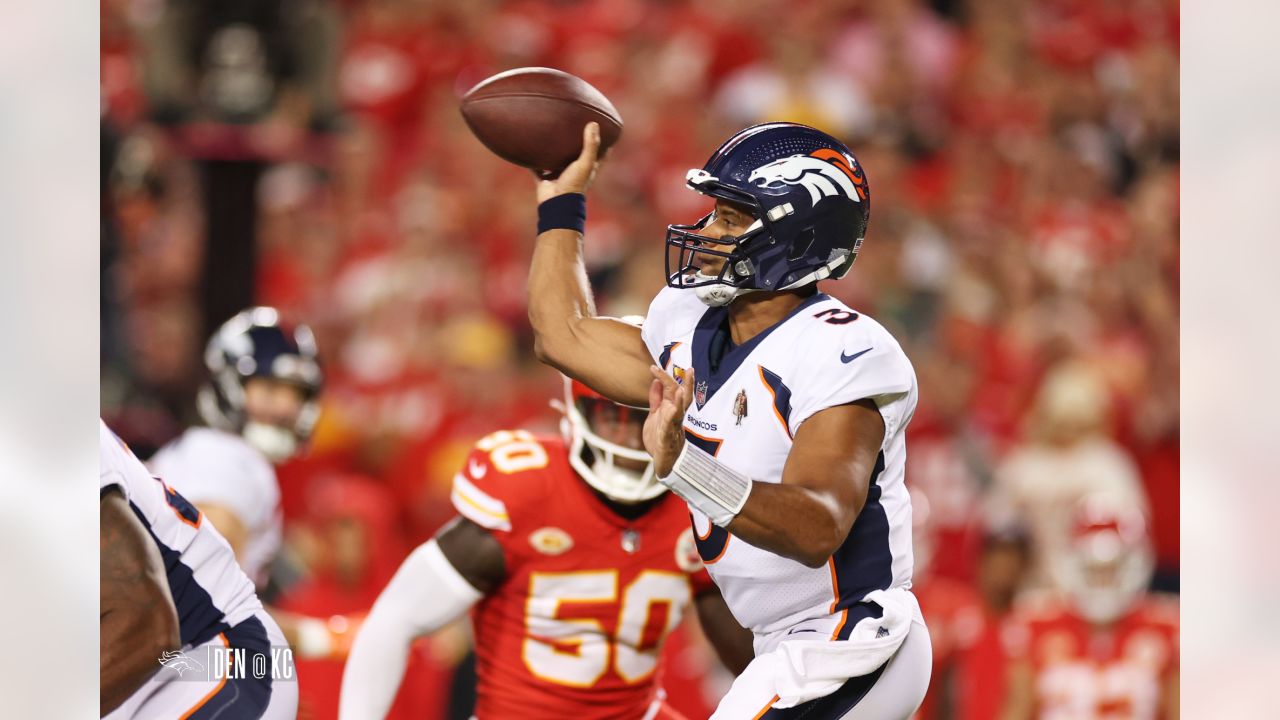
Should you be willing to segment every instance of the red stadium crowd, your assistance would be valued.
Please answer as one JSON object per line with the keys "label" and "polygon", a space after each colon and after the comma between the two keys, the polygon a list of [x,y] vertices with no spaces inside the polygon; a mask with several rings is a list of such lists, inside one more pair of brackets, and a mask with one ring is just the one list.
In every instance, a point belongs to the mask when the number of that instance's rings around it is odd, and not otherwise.
{"label": "red stadium crowd", "polygon": [[[751,123],[782,118],[814,125],[843,138],[858,155],[873,189],[870,231],[854,271],[823,290],[876,317],[901,338],[920,380],[920,406],[910,428],[907,479],[915,504],[916,586],[935,644],[935,676],[922,717],[991,718],[1004,702],[1006,669],[1020,604],[1054,587],[1048,568],[1071,541],[1067,506],[1085,495],[1105,493],[1145,512],[1155,553],[1154,590],[1177,593],[1179,561],[1178,247],[1179,3],[1169,0],[830,0],[826,2],[645,0],[350,0],[302,3],[310,14],[289,26],[306,35],[309,48],[265,73],[290,91],[269,110],[249,119],[172,110],[157,58],[174,51],[165,11],[188,3],[103,0],[103,416],[136,448],[156,448],[193,419],[188,404],[201,378],[203,276],[218,263],[224,238],[210,235],[199,163],[253,161],[260,169],[247,193],[253,233],[252,298],[314,328],[326,372],[322,417],[307,454],[280,468],[290,577],[280,578],[279,607],[314,616],[357,615],[369,607],[407,552],[450,518],[449,484],[474,440],[501,427],[556,433],[559,376],[534,360],[526,316],[525,279],[535,233],[531,175],[489,155],[460,120],[457,98],[473,84],[499,70],[528,65],[553,66],[586,78],[611,99],[627,123],[590,196],[586,251],[601,311],[640,315],[663,282],[664,225],[694,220],[707,210],[682,181],[727,135]],[[669,654],[668,685],[689,687],[686,713],[706,712],[723,687],[694,639],[682,638]],[[418,654],[423,680],[398,709],[444,718],[448,667],[466,650],[441,640]],[[341,659],[311,671],[329,679],[301,685],[305,717],[334,717]]]}

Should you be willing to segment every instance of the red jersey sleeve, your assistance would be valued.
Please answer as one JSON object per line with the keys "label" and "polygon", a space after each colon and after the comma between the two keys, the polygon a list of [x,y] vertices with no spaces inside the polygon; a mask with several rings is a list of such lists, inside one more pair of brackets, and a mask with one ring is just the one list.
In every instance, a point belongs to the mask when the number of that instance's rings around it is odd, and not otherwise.
{"label": "red jersey sleeve", "polygon": [[545,501],[545,488],[550,461],[547,445],[524,430],[495,432],[477,443],[454,478],[451,499],[456,510],[466,518],[490,531],[503,546],[510,561],[512,539],[537,521],[537,516]]}
{"label": "red jersey sleeve", "polygon": [[493,470],[488,453],[473,447],[460,471],[454,476],[451,494],[451,502],[459,513],[473,522],[492,531],[511,532],[510,514],[504,497],[507,483],[502,482]]}

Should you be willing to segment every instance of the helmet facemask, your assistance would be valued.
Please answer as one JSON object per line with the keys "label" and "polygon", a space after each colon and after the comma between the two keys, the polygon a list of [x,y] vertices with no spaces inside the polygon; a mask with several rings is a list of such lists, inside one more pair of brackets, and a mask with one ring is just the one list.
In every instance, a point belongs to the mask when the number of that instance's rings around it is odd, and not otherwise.
{"label": "helmet facemask", "polygon": [[621,405],[600,397],[574,392],[571,383],[566,382],[566,406],[560,427],[569,445],[569,461],[574,470],[592,487],[613,501],[624,504],[635,504],[655,498],[665,491],[665,487],[657,482],[651,457],[646,451],[613,442],[596,432],[596,427],[607,433],[606,424],[634,425],[638,438],[648,410]]}
{"label": "helmet facemask", "polygon": [[[673,287],[694,290],[705,304],[712,307],[726,305],[738,296],[756,289],[750,285],[756,268],[740,249],[766,232],[759,220],[755,221],[745,234],[735,237],[711,238],[700,233],[716,221],[714,210],[693,225],[669,225],[667,236],[667,266],[668,284]],[[707,256],[725,259],[719,271],[714,275],[704,274],[698,256]],[[715,249],[707,245],[731,246],[731,251]]]}

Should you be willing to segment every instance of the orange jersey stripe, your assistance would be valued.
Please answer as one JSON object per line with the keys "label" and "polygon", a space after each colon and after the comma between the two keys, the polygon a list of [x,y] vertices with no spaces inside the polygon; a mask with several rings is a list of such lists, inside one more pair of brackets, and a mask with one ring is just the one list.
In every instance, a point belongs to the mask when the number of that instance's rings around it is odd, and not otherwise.
{"label": "orange jersey stripe", "polygon": [[778,695],[774,695],[768,702],[757,714],[753,716],[752,720],[758,720],[765,715],[780,698]]}
{"label": "orange jersey stripe", "polygon": [[771,405],[775,416],[782,426],[789,438],[793,437],[787,422],[778,409],[776,395],[773,389],[764,376],[764,368],[761,366],[757,366],[759,376],[763,384],[771,395]]}
{"label": "orange jersey stripe", "polygon": [[[202,707],[219,692],[226,685],[227,677],[224,675],[218,685],[203,697],[200,701],[181,716],[179,720],[186,720],[193,714]],[[219,633],[218,637],[222,642],[225,648],[229,646],[224,633]]]}

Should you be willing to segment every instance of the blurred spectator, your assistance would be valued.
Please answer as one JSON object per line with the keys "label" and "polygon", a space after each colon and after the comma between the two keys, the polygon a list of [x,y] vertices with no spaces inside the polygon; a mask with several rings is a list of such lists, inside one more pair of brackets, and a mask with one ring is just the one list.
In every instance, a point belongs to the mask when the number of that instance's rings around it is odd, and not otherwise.
{"label": "blurred spectator", "polygon": [[1015,523],[1006,520],[993,523],[984,533],[977,569],[976,583],[972,585],[929,574],[928,567],[917,570],[916,591],[929,628],[934,650],[934,670],[928,695],[918,713],[919,719],[952,718],[959,720],[984,720],[999,717],[1007,693],[1005,671],[1008,660],[1006,649],[1016,599],[1029,567],[1030,542],[1025,530]]}
{"label": "blurred spectator", "polygon": [[[822,54],[821,37],[813,37],[824,28],[805,25],[802,21],[787,20],[777,31],[766,36],[769,55],[727,77],[717,95],[715,104],[722,115],[732,123],[742,126],[768,121],[785,120],[826,128],[837,135],[858,137],[868,133],[873,122],[873,108],[862,87],[845,79],[828,67]],[[808,42],[797,42],[796,37],[811,37]],[[806,17],[801,14],[784,18]]]}
{"label": "blurred spectator", "polygon": [[[315,649],[311,639],[294,643],[299,686],[299,716],[316,720],[337,717],[338,697],[346,655],[361,620],[393,573],[405,552],[396,524],[393,498],[372,479],[356,476],[333,476],[314,486],[309,516],[304,524],[295,527],[295,547],[310,576],[280,598],[279,607],[287,612],[326,620],[328,634],[322,651]],[[388,717],[397,718],[439,717],[445,702],[448,667],[437,659],[426,642],[415,645],[404,692]]]}
{"label": "blurred spectator", "polygon": [[1054,563],[1063,591],[1060,602],[1054,598],[1022,609],[1008,646],[1011,660],[1005,717],[1014,720],[1059,716],[1089,718],[1122,717],[1174,720],[1179,717],[1178,603],[1147,593],[1152,565],[1151,552],[1142,513],[1105,495],[1091,495],[1063,510],[1071,525],[1070,542]]}
{"label": "blurred spectator", "polygon": [[1127,452],[1104,432],[1110,409],[1106,389],[1095,371],[1082,364],[1071,362],[1057,366],[1045,377],[1030,418],[1029,442],[1011,451],[997,471],[996,503],[1006,503],[1026,520],[1032,536],[1034,562],[1029,584],[1035,590],[1053,587],[1051,573],[1054,560],[1066,553],[1071,541],[1071,515],[1063,510],[1075,506],[1087,495],[1107,495],[1117,502],[1146,514],[1147,502],[1137,469]]}
{"label": "blurred spectator", "polygon": [[915,362],[922,395],[932,399],[918,410],[908,431],[911,453],[907,481],[912,490],[913,512],[919,522],[928,521],[920,529],[916,562],[921,567],[917,572],[966,584],[972,582],[982,534],[981,506],[992,476],[990,439],[973,417],[971,412],[977,386],[977,375],[972,364],[935,352]]}
{"label": "blurred spectator", "polygon": [[1139,400],[1129,427],[1121,436],[1136,457],[1145,489],[1151,503],[1151,531],[1155,554],[1156,568],[1152,590],[1178,593],[1179,587],[1180,530],[1179,480],[1180,476],[1180,444],[1177,346],[1175,337],[1154,360],[1149,389]]}
{"label": "blurred spectator", "polygon": [[335,113],[334,78],[337,38],[337,18],[327,0],[288,2],[281,0],[167,0],[159,10],[140,19],[145,57],[144,75],[153,116],[165,123],[206,121],[233,124],[268,123],[253,129],[260,135],[252,139],[265,154],[280,150],[310,123],[323,123]]}
{"label": "blurred spectator", "polygon": [[308,538],[301,556],[310,573],[309,579],[288,591],[281,599],[281,607],[318,616],[356,612],[367,609],[395,570],[404,551],[396,525],[393,497],[373,479],[359,476],[337,476],[324,479],[312,488],[308,523],[299,528]]}

